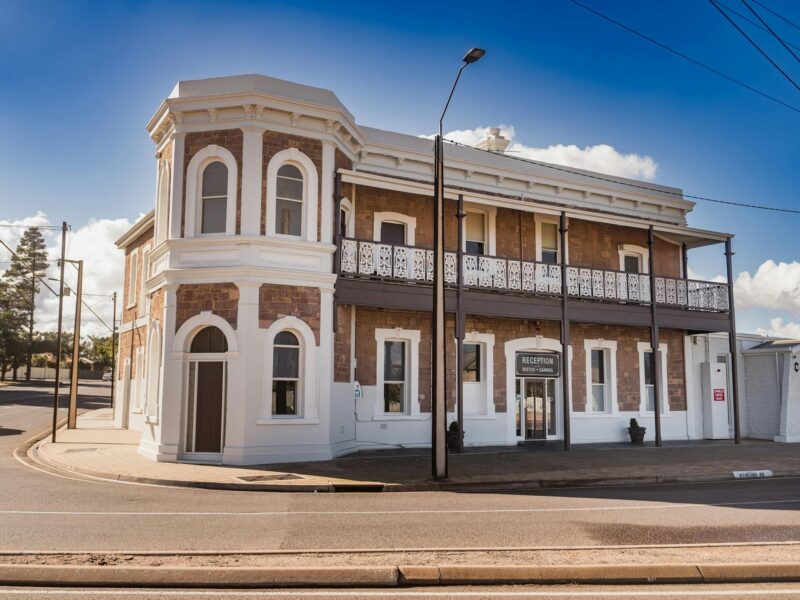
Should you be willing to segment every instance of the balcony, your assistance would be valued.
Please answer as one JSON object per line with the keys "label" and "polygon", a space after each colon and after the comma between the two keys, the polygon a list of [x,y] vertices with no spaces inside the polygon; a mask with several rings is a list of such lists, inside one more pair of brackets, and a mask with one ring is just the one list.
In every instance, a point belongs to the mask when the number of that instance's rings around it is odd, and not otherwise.
{"label": "balcony", "polygon": [[[421,248],[345,238],[340,241],[340,276],[345,278],[409,284],[418,286],[433,283],[433,250]],[[562,266],[533,261],[468,254],[464,254],[462,270],[463,285],[467,291],[491,292],[554,299],[562,296]],[[567,295],[570,301],[585,301],[630,306],[649,306],[651,302],[650,275],[628,273],[616,270],[569,266],[566,273]],[[729,308],[728,285],[721,283],[657,276],[655,280],[656,305],[673,310],[726,314]],[[457,253],[445,252],[445,284],[450,288],[457,286]]]}

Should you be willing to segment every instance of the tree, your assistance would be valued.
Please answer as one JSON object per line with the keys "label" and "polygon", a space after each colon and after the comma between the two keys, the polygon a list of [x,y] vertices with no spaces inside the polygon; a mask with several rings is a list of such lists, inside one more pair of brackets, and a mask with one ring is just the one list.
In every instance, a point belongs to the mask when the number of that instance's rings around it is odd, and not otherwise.
{"label": "tree", "polygon": [[31,376],[35,302],[36,295],[40,289],[39,278],[45,276],[48,264],[45,240],[37,227],[31,227],[24,232],[17,246],[9,267],[4,275],[10,285],[14,308],[18,314],[24,317],[27,324],[27,344],[25,353],[26,367],[26,381],[30,380]]}
{"label": "tree", "polygon": [[110,336],[90,336],[90,345],[87,357],[93,361],[95,370],[103,370],[113,367],[112,356],[112,337]]}
{"label": "tree", "polygon": [[23,337],[24,321],[23,317],[14,307],[14,297],[10,285],[0,278],[0,380],[5,380],[5,373],[10,368],[16,368],[21,362],[25,355],[25,345]]}

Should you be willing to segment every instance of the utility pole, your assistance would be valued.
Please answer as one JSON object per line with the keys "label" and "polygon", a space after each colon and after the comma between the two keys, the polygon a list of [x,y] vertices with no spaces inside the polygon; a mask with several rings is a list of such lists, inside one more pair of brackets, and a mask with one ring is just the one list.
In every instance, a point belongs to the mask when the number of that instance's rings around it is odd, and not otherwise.
{"label": "utility pole", "polygon": [[25,381],[30,383],[32,371],[32,358],[33,338],[34,318],[36,287],[36,252],[34,251],[32,255],[31,266],[31,307],[29,319],[28,340],[26,362],[26,372]]}
{"label": "utility pole", "polygon": [[70,392],[68,414],[68,429],[76,429],[79,368],[80,339],[82,292],[83,260],[75,260],[73,261],[66,261],[77,265],[78,273],[73,344],[71,376],[70,383]]}
{"label": "utility pole", "polygon": [[53,405],[52,442],[56,443],[56,435],[58,414],[60,365],[61,359],[62,324],[63,312],[64,282],[65,252],[67,226],[67,222],[62,222],[61,257],[59,264],[60,268],[59,299],[56,360],[55,367],[55,376]]}
{"label": "utility pole", "polygon": [[116,366],[116,310],[117,292],[115,291],[112,295],[113,308],[112,309],[112,371],[111,394],[111,408],[114,409],[115,405],[115,395],[116,373],[117,373]]}

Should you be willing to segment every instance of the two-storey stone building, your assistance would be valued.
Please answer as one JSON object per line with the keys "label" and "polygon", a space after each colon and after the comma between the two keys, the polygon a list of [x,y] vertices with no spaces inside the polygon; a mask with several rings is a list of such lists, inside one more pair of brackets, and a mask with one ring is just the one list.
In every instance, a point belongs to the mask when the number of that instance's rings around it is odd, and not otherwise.
{"label": "two-storey stone building", "polygon": [[[140,452],[157,460],[200,460],[239,464],[328,458],[361,449],[431,444],[431,352],[433,143],[428,139],[360,126],[332,92],[256,75],[179,82],[147,126],[156,147],[156,207],[119,240],[127,260],[116,413],[119,425],[142,430]],[[654,431],[657,403],[663,439],[688,439],[704,413],[685,376],[692,334],[730,330],[728,285],[687,279],[686,256],[689,249],[728,242],[730,235],[688,228],[687,217],[693,206],[677,189],[568,168],[526,162],[502,153],[506,142],[495,133],[477,148],[445,144],[448,411],[454,415],[458,377],[455,368],[457,295],[464,315],[463,406],[466,445],[505,445],[531,440],[612,441],[625,439],[630,417]],[[654,333],[659,341],[655,360],[651,348]]]}

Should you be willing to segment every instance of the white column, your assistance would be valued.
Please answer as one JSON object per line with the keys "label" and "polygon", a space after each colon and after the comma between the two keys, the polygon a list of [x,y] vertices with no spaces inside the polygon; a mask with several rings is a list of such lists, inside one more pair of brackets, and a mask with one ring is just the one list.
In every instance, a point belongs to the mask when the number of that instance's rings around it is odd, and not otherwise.
{"label": "white column", "polygon": [[183,397],[185,393],[183,389],[184,365],[182,353],[173,351],[176,329],[176,284],[169,284],[162,288],[164,295],[164,304],[162,318],[162,372],[159,384],[161,388],[158,422],[152,429],[152,437],[148,426],[144,428],[139,447],[139,453],[158,461],[175,461],[179,452],[181,434]]}
{"label": "white column", "polygon": [[260,235],[262,185],[263,127],[248,126],[242,128],[243,134],[242,180],[241,195],[241,235]]}
{"label": "white column", "polygon": [[332,425],[331,414],[331,391],[333,384],[333,368],[334,346],[333,323],[333,312],[334,308],[332,288],[320,288],[320,320],[319,345],[317,359],[317,399],[316,397],[318,415],[322,431],[327,432],[329,438],[319,442],[328,444],[332,438],[330,429]]}
{"label": "white column", "polygon": [[333,194],[335,167],[335,147],[333,143],[324,141],[322,147],[321,198],[321,242],[326,243],[332,243],[333,239],[334,219],[334,203]]}
{"label": "white column", "polygon": [[259,445],[254,433],[261,399],[263,380],[263,335],[258,322],[259,296],[260,283],[253,281],[238,281],[239,297],[237,313],[237,330],[238,356],[228,362],[228,381],[226,415],[226,432],[223,459],[224,464],[246,464],[247,448],[251,448]]}
{"label": "white column", "polygon": [[181,237],[181,223],[183,208],[183,185],[184,163],[185,137],[185,132],[176,130],[173,136],[171,183],[170,206],[170,220],[168,237],[172,239]]}

